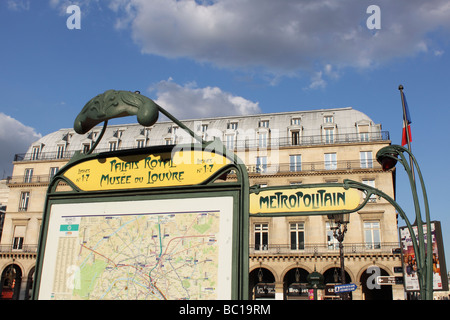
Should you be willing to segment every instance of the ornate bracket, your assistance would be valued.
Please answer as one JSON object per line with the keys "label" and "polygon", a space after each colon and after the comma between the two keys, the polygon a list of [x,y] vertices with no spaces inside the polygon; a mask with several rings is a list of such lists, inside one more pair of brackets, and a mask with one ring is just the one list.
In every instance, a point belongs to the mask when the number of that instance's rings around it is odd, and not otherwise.
{"label": "ornate bracket", "polygon": [[109,90],[98,95],[89,101],[83,108],[76,118],[74,124],[74,130],[79,134],[84,134],[90,130],[99,123],[104,122],[102,131],[98,138],[87,154],[91,154],[103,136],[109,119],[122,117],[136,115],[138,122],[142,125],[147,127],[153,125],[158,119],[159,112],[161,112],[178,125],[189,133],[193,137],[201,143],[202,139],[180,122],[173,116],[158,105],[152,100],[147,97],[142,95],[138,92]]}

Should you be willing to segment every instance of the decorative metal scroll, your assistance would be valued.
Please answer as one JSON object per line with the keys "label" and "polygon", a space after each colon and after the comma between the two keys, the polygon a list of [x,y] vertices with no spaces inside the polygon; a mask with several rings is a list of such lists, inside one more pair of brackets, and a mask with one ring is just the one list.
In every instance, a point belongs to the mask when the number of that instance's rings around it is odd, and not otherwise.
{"label": "decorative metal scroll", "polygon": [[103,128],[98,138],[87,154],[91,154],[102,138],[107,126],[108,120],[110,119],[134,115],[136,115],[139,124],[147,127],[153,125],[158,119],[159,112],[163,113],[167,117],[189,133],[193,137],[200,142],[203,140],[169,113],[158,105],[152,100],[145,96],[141,95],[139,91],[132,92],[119,90],[108,90],[91,99],[83,108],[76,118],[74,124],[74,130],[79,134],[84,134],[90,130],[99,123],[104,122]]}

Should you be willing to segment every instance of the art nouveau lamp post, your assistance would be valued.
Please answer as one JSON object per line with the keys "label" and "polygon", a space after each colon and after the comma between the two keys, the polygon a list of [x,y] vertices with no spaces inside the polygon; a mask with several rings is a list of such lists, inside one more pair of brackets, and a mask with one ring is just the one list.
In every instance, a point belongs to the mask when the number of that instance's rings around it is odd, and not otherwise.
{"label": "art nouveau lamp post", "polygon": [[[423,300],[432,300],[433,298],[432,243],[431,226],[428,200],[424,182],[420,169],[414,156],[408,149],[398,145],[390,145],[379,150],[376,156],[384,171],[388,170],[394,167],[399,161],[403,166],[408,175],[410,183],[414,204],[416,217],[415,224],[417,227],[417,240],[413,230],[406,216],[401,209],[401,212],[410,232],[415,254],[416,255],[418,279],[420,291],[420,298]],[[427,240],[425,245],[425,238],[423,228],[424,224],[422,220],[419,202],[414,175],[415,170],[419,178],[423,196],[423,201],[425,213],[427,236]],[[411,163],[414,167],[410,166],[404,154],[406,152],[409,156]]]}
{"label": "art nouveau lamp post", "polygon": [[[332,227],[334,236],[339,243],[340,260],[341,278],[341,283],[344,284],[346,283],[345,274],[344,259],[343,242],[347,229],[347,225],[349,222],[349,214],[340,214],[334,216],[334,221],[336,224],[336,226]],[[342,300],[348,300],[348,293],[344,291],[341,295]]]}

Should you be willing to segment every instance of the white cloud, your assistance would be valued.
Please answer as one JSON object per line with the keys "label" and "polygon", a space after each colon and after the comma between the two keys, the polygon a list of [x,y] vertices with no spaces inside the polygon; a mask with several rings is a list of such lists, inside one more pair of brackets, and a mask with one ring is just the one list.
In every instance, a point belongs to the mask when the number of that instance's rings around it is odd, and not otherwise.
{"label": "white cloud", "polygon": [[8,9],[15,11],[22,11],[22,10],[26,11],[30,10],[30,1],[18,0],[8,0],[7,3]]}
{"label": "white cloud", "polygon": [[330,79],[334,80],[339,78],[339,74],[338,72],[334,70],[333,66],[330,64],[326,64],[323,68],[323,70],[315,72],[311,75],[311,81],[308,87],[305,87],[304,90],[309,90],[322,89],[326,87],[327,85],[327,80]]}
{"label": "white cloud", "polygon": [[157,97],[154,101],[177,118],[182,119],[188,119],[219,116],[238,115],[261,113],[258,103],[250,101],[242,97],[236,96],[224,91],[217,87],[212,87],[198,88],[195,83],[190,83],[183,85],[175,83],[172,79],[168,79],[151,86],[150,91],[155,91]]}
{"label": "white cloud", "polygon": [[18,153],[26,153],[31,143],[41,138],[40,134],[36,133],[34,129],[25,125],[13,118],[0,112],[0,150],[2,150],[0,153],[0,178],[2,178],[4,174],[8,175],[12,175],[12,162],[14,159],[14,155]]}
{"label": "white cloud", "polygon": [[426,46],[430,46],[430,33],[438,29],[447,32],[450,28],[450,6],[448,0],[411,0],[407,2],[381,0],[376,2],[381,11],[381,30],[369,30],[366,25],[366,20],[371,16],[365,12],[370,3],[357,0],[330,1],[326,0],[307,1],[291,0],[278,1],[270,0],[225,0],[205,1],[183,0],[113,0],[109,7],[119,14],[117,26],[129,26],[134,40],[139,44],[143,53],[159,55],[171,58],[185,57],[201,62],[206,62],[222,67],[243,68],[260,67],[275,74],[293,74],[305,71],[313,75],[327,65],[332,65],[338,70],[348,67],[357,68],[368,68],[392,59],[428,51]]}
{"label": "white cloud", "polygon": [[323,78],[323,72],[321,71],[317,71],[319,72],[314,73],[312,77],[311,76],[311,81],[310,85],[306,88],[304,89],[314,89],[325,88],[327,84],[325,80]]}

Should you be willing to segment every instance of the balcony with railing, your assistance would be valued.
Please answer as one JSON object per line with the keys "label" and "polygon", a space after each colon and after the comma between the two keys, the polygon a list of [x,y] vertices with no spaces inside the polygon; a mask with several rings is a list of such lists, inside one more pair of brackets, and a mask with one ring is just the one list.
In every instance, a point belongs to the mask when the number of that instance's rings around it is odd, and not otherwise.
{"label": "balcony with railing", "polygon": [[37,251],[37,245],[21,245],[19,248],[17,245],[11,244],[2,244],[4,245],[0,245],[0,252],[4,253],[5,252],[17,252],[36,253]]}
{"label": "balcony with railing", "polygon": [[[267,256],[280,255],[303,256],[309,256],[314,255],[318,256],[323,255],[334,255],[339,256],[339,245],[336,243],[327,244],[321,243],[319,244],[306,244],[300,247],[293,246],[290,244],[268,244],[264,245],[254,244],[250,244],[249,253],[252,256]],[[379,242],[377,243],[343,243],[344,255],[361,254],[393,254],[393,250],[399,248],[399,244],[396,242]]]}
{"label": "balcony with railing", "polygon": [[8,259],[12,257],[31,258],[36,258],[37,253],[38,245],[22,245],[18,246],[14,244],[3,244],[1,245],[0,246],[0,258],[8,258]]}
{"label": "balcony with railing", "polygon": [[8,181],[7,179],[7,184],[11,185],[12,184],[48,184],[50,181],[52,177],[50,174],[46,174],[48,175],[39,175],[15,176],[9,177]]}
{"label": "balcony with railing", "polygon": [[308,173],[322,171],[338,171],[361,170],[376,170],[381,169],[381,165],[374,159],[368,160],[351,160],[329,161],[325,161],[293,163],[260,164],[252,165],[247,165],[247,169],[249,173],[271,174],[276,173]]}
{"label": "balcony with railing", "polygon": [[318,135],[303,136],[301,135],[297,137],[279,137],[269,136],[265,139],[239,139],[239,136],[234,142],[233,146],[235,150],[246,149],[272,147],[270,148],[279,147],[288,147],[303,146],[324,145],[343,144],[356,143],[364,143],[388,141],[390,140],[389,131],[380,131],[380,132],[363,135],[358,133],[336,134],[332,136]]}
{"label": "balcony with railing", "polygon": [[[47,152],[31,153],[27,153],[15,154],[14,160],[15,162],[30,161],[38,161],[59,160],[68,160],[74,155],[77,150],[72,150],[74,151],[54,152]],[[102,150],[105,151],[110,151],[108,150]]]}
{"label": "balcony with railing", "polygon": [[[223,143],[235,151],[258,148],[271,148],[304,146],[342,144],[353,143],[365,143],[387,141],[390,139],[388,131],[380,131],[380,132],[362,136],[356,133],[340,134],[333,135],[332,138],[321,135],[303,136],[294,139],[291,137],[273,137],[268,136],[267,139],[240,139],[238,134],[231,144],[224,140]],[[46,152],[42,150],[38,152],[34,151],[15,155],[14,162],[29,161],[67,160],[74,155],[76,151],[84,149],[81,145],[74,150],[69,149],[50,152]],[[97,148],[95,152],[106,152],[112,150],[108,148],[105,149]],[[132,145],[125,147],[118,147],[117,150],[124,150],[134,148]]]}

